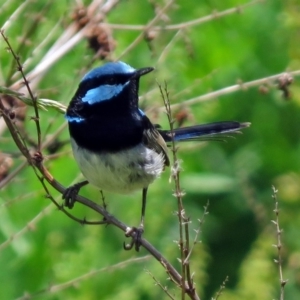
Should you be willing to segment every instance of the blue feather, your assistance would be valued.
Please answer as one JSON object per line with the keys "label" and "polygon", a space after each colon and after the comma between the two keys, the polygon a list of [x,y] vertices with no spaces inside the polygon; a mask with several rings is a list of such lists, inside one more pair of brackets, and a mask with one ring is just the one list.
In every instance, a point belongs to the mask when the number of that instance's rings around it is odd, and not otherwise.
{"label": "blue feather", "polygon": [[[230,133],[235,132],[239,132],[240,129],[247,127],[251,124],[249,123],[242,123],[234,121],[224,121],[222,122],[217,122],[208,124],[204,124],[187,127],[174,129],[173,132],[173,137],[174,141],[178,141],[203,140],[210,137],[216,137],[222,134]],[[166,142],[172,142],[172,136],[171,131],[167,130],[158,130],[163,137]]]}
{"label": "blue feather", "polygon": [[140,109],[138,109],[142,116],[145,116],[145,113]]}
{"label": "blue feather", "polygon": [[100,67],[96,68],[89,72],[82,78],[82,82],[84,81],[91,80],[103,75],[110,75],[112,76],[116,74],[128,74],[133,73],[137,70],[123,62],[119,61],[117,62],[110,62]]}
{"label": "blue feather", "polygon": [[85,118],[80,117],[70,116],[69,117],[66,113],[65,118],[66,118],[68,122],[74,122],[79,123],[85,120],[83,119]]}
{"label": "blue feather", "polygon": [[109,85],[107,84],[99,86],[93,89],[88,90],[84,97],[83,96],[82,101],[92,105],[92,104],[101,102],[102,101],[106,101],[111,99],[115,97],[119,94],[121,93],[124,88],[129,82],[124,83],[126,84],[119,84]]}

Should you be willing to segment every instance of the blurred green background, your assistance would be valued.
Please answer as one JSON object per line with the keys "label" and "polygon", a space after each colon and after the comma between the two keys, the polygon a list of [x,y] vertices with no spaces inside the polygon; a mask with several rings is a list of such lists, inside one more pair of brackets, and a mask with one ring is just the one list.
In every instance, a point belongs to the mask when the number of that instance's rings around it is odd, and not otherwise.
{"label": "blurred green background", "polygon": [[[237,0],[178,1],[169,6],[154,25],[163,27],[158,31],[149,28],[148,40],[143,38],[133,48],[123,53],[142,31],[118,27],[109,31],[109,36],[114,40],[115,48],[106,59],[121,59],[136,68],[154,66],[157,70],[142,78],[140,90],[141,105],[152,121],[168,126],[157,82],[167,82],[171,103],[182,103],[173,114],[185,112],[187,125],[225,120],[251,121],[252,126],[226,142],[206,142],[181,145],[179,151],[182,167],[181,184],[186,193],[184,200],[186,214],[191,217],[190,233],[193,238],[205,205],[209,199],[209,211],[191,258],[191,267],[201,299],[212,299],[227,275],[229,279],[220,300],[249,299],[279,299],[280,288],[278,267],[273,260],[277,258],[276,243],[276,230],[271,221],[275,218],[272,185],[279,189],[280,225],[283,230],[283,277],[289,280],[285,288],[285,299],[300,299],[300,134],[299,130],[300,110],[300,80],[296,76],[290,90],[291,96],[286,100],[274,81],[191,105],[185,105],[185,101],[233,85],[278,74],[282,72],[300,70],[300,3],[296,0],[249,1]],[[152,258],[129,262],[115,268],[111,266],[147,255],[144,249],[137,253],[123,251],[124,233],[111,226],[80,226],[58,210],[45,196],[45,192],[30,167],[25,167],[7,184],[0,189],[0,299],[168,299],[165,293],[156,285],[149,272],[178,299],[180,294],[161,266]],[[5,33],[24,65],[27,73],[39,64],[48,50],[74,22],[74,11],[79,5],[77,1],[31,1],[21,2],[0,0],[0,26],[7,25]],[[172,196],[174,185],[169,183],[170,171],[168,168],[161,178],[149,187],[145,237],[177,267],[180,253],[174,240],[178,240],[177,206],[176,199]],[[67,105],[72,97],[83,74],[91,68],[103,64],[88,45],[87,40],[83,39],[44,73],[34,91],[41,98],[53,99]],[[147,25],[165,5],[166,1],[118,1],[103,20],[109,24]],[[46,166],[59,182],[67,186],[82,179],[71,153],[68,141],[68,131],[66,127],[54,138],[62,147],[45,150],[44,154],[49,155]],[[140,193],[127,196],[105,193],[109,211],[128,225],[138,225],[141,203]],[[0,38],[0,86],[11,86],[19,75],[13,76],[16,66],[6,44]],[[41,114],[42,140],[50,139],[65,122],[62,115],[50,110]],[[0,152],[11,155],[13,165],[8,175],[24,162],[6,130],[0,136]],[[100,216],[78,204],[72,211],[77,217],[99,221]],[[29,118],[35,114],[30,107],[26,113],[25,126],[28,139],[36,140],[35,124]],[[81,190],[82,194],[96,201],[100,201],[99,191],[89,186]],[[210,21],[187,27],[184,23],[206,16],[212,16]],[[219,18],[216,12],[238,7],[239,11]],[[52,195],[62,204],[61,195],[50,188]],[[181,24],[176,30],[169,30],[166,25]],[[107,4],[113,1],[101,1]]]}

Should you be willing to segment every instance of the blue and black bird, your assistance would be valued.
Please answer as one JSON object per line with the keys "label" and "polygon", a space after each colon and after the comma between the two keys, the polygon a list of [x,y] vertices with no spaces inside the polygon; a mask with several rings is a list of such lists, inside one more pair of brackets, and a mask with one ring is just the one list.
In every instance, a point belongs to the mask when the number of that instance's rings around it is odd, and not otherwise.
{"label": "blue and black bird", "polygon": [[[123,194],[127,194],[136,190],[143,190],[141,225],[137,230],[136,238],[129,248],[135,244],[136,251],[140,248],[139,239],[143,231],[147,189],[149,185],[163,172],[164,168],[170,164],[168,156],[167,144],[172,141],[171,131],[161,129],[153,124],[139,107],[138,102],[138,94],[140,77],[152,71],[151,67],[135,69],[122,61],[110,62],[87,73],[81,81],[78,88],[67,109],[66,118],[68,122],[72,148],[74,156],[82,173],[87,180],[67,189],[64,195],[65,205],[71,208],[74,204],[74,196],[84,184],[89,183],[102,190]],[[177,142],[198,140],[220,134],[234,132],[250,125],[249,124],[232,121],[220,122],[175,129],[173,133],[173,139]]]}

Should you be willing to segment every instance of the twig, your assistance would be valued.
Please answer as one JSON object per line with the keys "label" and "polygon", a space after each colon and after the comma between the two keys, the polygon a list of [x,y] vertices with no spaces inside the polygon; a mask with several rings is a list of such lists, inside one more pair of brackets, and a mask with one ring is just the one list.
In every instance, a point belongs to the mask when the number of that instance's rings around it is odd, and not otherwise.
{"label": "twig", "polygon": [[212,300],[216,300],[220,298],[219,297],[223,294],[222,293],[226,286],[227,281],[228,283],[229,278],[227,275],[224,281],[223,281],[219,289],[216,294],[216,297],[214,298],[212,298]]}
{"label": "twig", "polygon": [[[27,69],[30,65],[31,61],[42,52],[47,45],[47,44],[54,36],[60,27],[61,25],[61,20],[58,20],[57,24],[51,29],[45,37],[44,40],[41,41],[40,44],[35,46],[35,47],[29,55],[24,62],[24,70],[28,71],[27,70]],[[17,79],[16,76],[17,73],[13,74],[15,75],[12,75],[11,79]],[[43,56],[42,61],[44,58]]]}
{"label": "twig", "polygon": [[101,12],[105,14],[106,14],[121,1],[119,0],[107,0],[106,3],[105,2],[101,8]]}
{"label": "twig", "polygon": [[151,21],[147,24],[143,30],[143,32],[139,34],[137,38],[119,55],[118,59],[119,59],[134,48],[140,42],[144,39],[144,33],[148,30],[159,20],[160,20],[161,15],[163,15],[168,8],[174,3],[174,0],[169,0],[165,6],[160,10],[158,14],[156,14],[152,21]]}
{"label": "twig", "polygon": [[[50,1],[47,1],[42,9],[37,14],[32,16],[32,22],[30,22],[30,26],[22,36],[20,41],[18,42],[18,46],[15,50],[15,53],[22,53],[25,47],[26,43],[27,40],[34,35],[37,29],[38,29],[43,17],[48,10],[49,9],[49,5],[51,5]],[[14,73],[16,74],[19,72],[15,73],[16,66],[16,62],[14,59],[11,64],[11,65],[10,69],[6,75],[7,81],[6,79],[6,84],[7,86],[11,84],[12,77]],[[23,73],[24,71],[24,67],[26,64],[26,60],[22,66]]]}
{"label": "twig", "polygon": [[27,159],[27,161],[31,166],[32,161],[31,160],[31,156],[24,140],[20,133],[13,122],[12,121],[8,113],[5,108],[1,98],[0,96],[0,116],[1,114],[9,130],[10,131],[15,143],[21,152],[23,156]]}
{"label": "twig", "polygon": [[146,270],[146,273],[153,279],[157,286],[158,285],[170,299],[175,300],[175,297],[174,299],[173,295],[170,294],[166,286],[163,286],[155,277],[150,271]]}
{"label": "twig", "polygon": [[[184,105],[186,106],[190,106],[195,104],[198,103],[210,100],[215,100],[218,98],[217,97],[233,93],[241,90],[245,90],[249,88],[266,84],[270,84],[277,80],[281,77],[286,75],[287,74],[292,77],[295,76],[299,76],[300,74],[300,70],[297,70],[289,72],[285,72],[255,80],[246,82],[241,82],[237,84],[217,90],[210,93],[206,93],[206,94],[189,99],[184,101]],[[176,109],[180,107],[183,103],[178,103],[176,104],[172,104],[171,107],[172,109]],[[165,109],[162,106],[161,110]]]}
{"label": "twig", "polygon": [[[182,275],[181,288],[186,280],[186,269],[183,263],[184,259],[184,237],[183,226],[184,220],[183,222],[184,211],[182,202],[182,198],[179,179],[180,169],[179,162],[176,154],[177,150],[174,139],[172,139],[171,147],[173,155],[173,164],[171,168],[171,178],[174,179],[175,185],[175,191],[174,195],[177,199],[178,208],[177,215],[179,222],[179,240],[178,245],[179,245],[181,260],[180,258],[181,268],[181,277]],[[168,93],[166,84],[165,82],[164,90],[160,84],[158,84],[164,103],[167,116],[169,122],[171,135],[173,136],[174,125],[174,121],[172,117],[170,106],[170,102],[168,97]],[[181,299],[184,300],[185,296],[185,292],[182,288],[182,295]]]}
{"label": "twig", "polygon": [[[30,2],[31,1],[25,1],[21,3],[17,6],[19,7],[12,13],[7,21],[2,25],[1,30],[7,30],[12,23],[17,17],[17,16],[21,14],[22,12]],[[7,4],[10,2],[4,2]],[[4,8],[2,7],[1,7],[2,9]]]}
{"label": "twig", "polygon": [[[178,30],[188,28],[193,26],[197,26],[204,23],[229,15],[236,13],[241,13],[243,9],[247,8],[249,6],[256,5],[256,4],[264,2],[264,0],[255,0],[248,3],[219,12],[215,10],[212,14],[193,20],[177,24],[160,26],[155,26],[151,27],[151,30],[159,31],[166,30]],[[148,25],[133,25],[119,24],[103,23],[108,26],[112,29],[125,30],[141,31],[145,31],[148,29]]]}
{"label": "twig", "polygon": [[275,261],[275,262],[278,266],[279,273],[280,287],[280,300],[284,300],[284,290],[285,286],[288,281],[288,280],[283,279],[282,262],[282,244],[281,239],[282,229],[280,229],[279,218],[279,204],[277,199],[277,195],[278,191],[273,185],[272,187],[273,192],[272,199],[273,197],[275,203],[275,207],[274,212],[276,217],[274,221],[273,219],[272,222],[275,225],[276,229],[277,240],[277,244],[273,245],[277,250],[278,259],[273,260]]}
{"label": "twig", "polygon": [[39,221],[52,210],[53,210],[54,206],[51,204],[49,204],[46,208],[42,209],[31,221],[27,223],[25,227],[24,227],[20,230],[14,234],[10,236],[7,240],[0,244],[0,251],[4,250],[7,246],[8,246],[15,240],[25,233],[33,229],[37,223]]}
{"label": "twig", "polygon": [[47,293],[53,294],[71,287],[76,285],[81,282],[95,276],[99,274],[99,273],[112,271],[123,268],[130,264],[143,262],[151,258],[151,257],[152,256],[148,255],[147,256],[136,258],[129,259],[120,263],[107,267],[106,267],[99,269],[93,270],[85,274],[73,279],[63,283],[49,286],[49,287],[41,290],[35,293],[31,294],[25,293],[27,294],[23,296],[16,299],[17,300],[27,300],[32,299]]}
{"label": "twig", "polygon": [[36,125],[37,135],[38,142],[37,143],[37,147],[38,151],[41,151],[41,130],[39,120],[39,112],[36,97],[34,96],[32,91],[29,85],[29,81],[27,79],[23,70],[23,66],[20,61],[20,57],[16,54],[11,45],[3,30],[0,30],[0,34],[1,34],[8,47],[8,48],[12,55],[17,65],[17,68],[19,72],[20,72],[25,85],[32,101],[32,105],[34,109],[35,117],[31,119],[33,119]]}
{"label": "twig", "polygon": [[198,238],[201,231],[201,228],[204,222],[205,218],[208,213],[209,201],[208,201],[206,205],[204,207],[204,211],[201,219],[198,219],[199,223],[199,225],[198,229],[195,229],[196,234],[195,235],[192,247],[191,247],[189,252],[185,259],[184,264],[187,264],[190,257],[195,246],[198,242]]}
{"label": "twig", "polygon": [[9,207],[13,205],[22,201],[27,201],[31,199],[35,199],[40,192],[43,191],[42,188],[41,190],[37,190],[31,191],[27,193],[21,194],[23,195],[18,195],[4,202],[0,205],[1,209],[3,207]]}
{"label": "twig", "polygon": [[172,50],[176,41],[181,37],[182,31],[183,30],[178,30],[174,35],[169,43],[165,46],[156,62],[157,65],[161,63],[165,58],[166,57],[168,52]]}
{"label": "twig", "polygon": [[[175,189],[174,195],[177,199],[178,208],[177,215],[179,223],[179,243],[180,254],[181,258],[179,260],[181,264],[181,292],[182,290],[181,299],[183,300],[185,299],[186,289],[184,288],[187,283],[189,291],[194,298],[191,299],[200,299],[196,292],[193,281],[189,263],[185,263],[187,257],[190,251],[189,248],[189,226],[190,220],[186,217],[182,199],[185,193],[182,191],[180,183],[180,172],[181,170],[179,161],[177,157],[177,148],[174,139],[172,139],[171,146],[172,151],[173,155],[173,165],[171,169],[171,178],[174,179]],[[170,126],[170,132],[173,136],[174,125],[174,121],[172,118],[171,107],[166,82],[164,88],[158,83],[159,88],[163,99],[168,119]]]}
{"label": "twig", "polygon": [[[65,113],[66,109],[66,106],[57,101],[48,99],[37,99],[36,97],[36,104],[38,108],[43,110],[47,110],[47,108],[51,108],[55,110],[60,113]],[[24,96],[24,94],[20,93],[8,88],[0,86],[0,93],[7,95],[9,95],[15,97],[27,105],[32,106],[33,106],[33,102],[32,102],[31,98]]]}
{"label": "twig", "polygon": [[0,182],[0,190],[5,186],[14,178],[28,165],[26,161],[24,162],[23,162],[17,167],[12,171],[3,179]]}

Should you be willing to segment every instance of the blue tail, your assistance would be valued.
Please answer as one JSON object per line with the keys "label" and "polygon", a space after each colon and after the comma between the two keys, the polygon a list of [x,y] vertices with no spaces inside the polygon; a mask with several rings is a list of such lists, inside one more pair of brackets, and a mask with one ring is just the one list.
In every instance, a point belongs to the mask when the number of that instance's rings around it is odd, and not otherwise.
{"label": "blue tail", "polygon": [[[193,126],[175,129],[174,129],[173,133],[174,137],[173,136],[174,141],[192,141],[209,139],[213,137],[218,137],[223,134],[228,133],[239,132],[240,129],[250,126],[250,123],[242,123],[234,121],[225,121],[221,122],[218,122],[207,124]],[[166,142],[172,142],[172,136],[171,131],[167,130],[158,130]]]}

